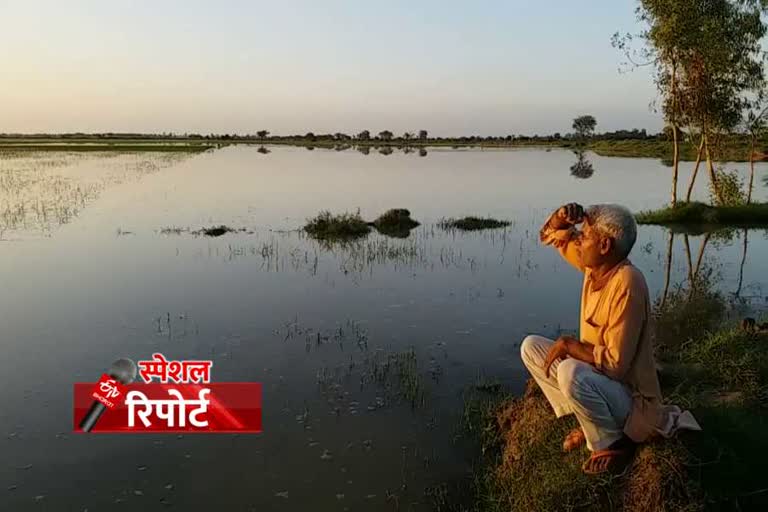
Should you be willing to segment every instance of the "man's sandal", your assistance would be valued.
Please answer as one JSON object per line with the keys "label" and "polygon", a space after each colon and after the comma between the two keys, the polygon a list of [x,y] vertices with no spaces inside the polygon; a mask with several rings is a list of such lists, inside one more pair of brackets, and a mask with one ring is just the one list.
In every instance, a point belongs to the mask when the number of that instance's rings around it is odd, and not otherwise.
{"label": "man's sandal", "polygon": [[593,452],[591,456],[585,461],[582,467],[583,472],[590,475],[609,473],[616,475],[622,475],[630,465],[635,451],[630,449],[616,450],[608,450],[602,450]]}
{"label": "man's sandal", "polygon": [[570,432],[566,437],[563,442],[563,449],[565,452],[569,452],[577,448],[586,442],[585,436],[583,431],[579,426]]}

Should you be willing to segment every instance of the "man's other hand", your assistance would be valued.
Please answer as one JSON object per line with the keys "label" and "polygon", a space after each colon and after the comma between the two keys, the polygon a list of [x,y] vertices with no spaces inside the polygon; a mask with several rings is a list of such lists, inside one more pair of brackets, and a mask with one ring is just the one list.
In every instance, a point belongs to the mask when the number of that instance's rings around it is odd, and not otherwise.
{"label": "man's other hand", "polygon": [[548,379],[550,368],[554,362],[567,356],[568,356],[568,345],[571,343],[579,343],[576,339],[570,336],[560,336],[555,342],[548,352],[544,365],[545,375]]}

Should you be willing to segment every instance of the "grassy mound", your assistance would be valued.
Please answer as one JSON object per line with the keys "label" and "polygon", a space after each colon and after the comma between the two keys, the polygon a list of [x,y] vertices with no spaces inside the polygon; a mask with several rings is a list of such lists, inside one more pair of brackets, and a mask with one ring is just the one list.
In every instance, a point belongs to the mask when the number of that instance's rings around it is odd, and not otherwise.
{"label": "grassy mound", "polygon": [[368,224],[361,217],[359,213],[346,213],[335,215],[328,211],[322,211],[315,218],[309,219],[307,223],[304,227],[304,231],[308,233],[312,237],[323,240],[348,240],[368,235],[371,229]]}
{"label": "grassy mound", "polygon": [[510,222],[491,218],[484,218],[472,216],[456,219],[451,218],[442,220],[437,224],[440,228],[448,230],[455,230],[470,231],[501,228],[510,225]]}
{"label": "grassy mound", "polygon": [[734,320],[725,320],[725,300],[704,283],[692,290],[679,288],[671,293],[663,307],[657,303],[657,351],[661,360],[661,382],[666,399],[692,411],[703,428],[703,432],[681,432],[674,439],[652,441],[641,446],[633,463],[625,475],[590,477],[582,474],[581,465],[588,455],[585,447],[568,454],[561,452],[562,438],[577,424],[573,416],[558,421],[535,383],[530,382],[523,397],[513,398],[497,395],[471,398],[465,410],[465,424],[481,441],[484,455],[475,478],[476,510],[612,510],[635,511],[768,510],[768,480],[763,469],[768,448],[768,387],[768,334],[750,333],[736,326]]}
{"label": "grassy mound", "polygon": [[699,225],[755,227],[768,226],[768,203],[756,203],[734,206],[713,206],[698,202],[681,203],[676,206],[653,211],[644,211],[636,215],[637,222],[641,224],[672,225]]}
{"label": "grassy mound", "polygon": [[411,218],[409,209],[390,209],[371,223],[381,234],[398,238],[405,238],[410,234],[410,230],[420,225],[419,222]]}

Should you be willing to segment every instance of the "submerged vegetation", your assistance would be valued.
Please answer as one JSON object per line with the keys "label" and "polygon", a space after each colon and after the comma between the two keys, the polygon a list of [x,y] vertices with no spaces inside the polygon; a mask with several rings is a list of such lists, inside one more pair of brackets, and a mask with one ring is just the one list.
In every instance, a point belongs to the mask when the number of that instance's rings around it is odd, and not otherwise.
{"label": "submerged vegetation", "polygon": [[447,230],[473,231],[489,229],[494,229],[506,227],[510,225],[510,222],[505,220],[499,220],[488,217],[467,216],[462,218],[455,219],[453,218],[443,219],[437,224],[441,228]]}
{"label": "submerged vegetation", "polygon": [[467,431],[480,440],[483,448],[482,470],[474,476],[478,510],[569,510],[680,511],[765,509],[768,503],[765,475],[757,469],[763,466],[768,440],[764,435],[768,420],[768,336],[759,330],[743,328],[734,319],[726,299],[714,289],[710,273],[700,272],[687,287],[680,286],[655,303],[657,354],[663,391],[668,400],[692,411],[703,428],[702,432],[682,432],[672,439],[658,439],[641,446],[632,466],[623,476],[587,477],[581,470],[586,448],[566,454],[561,451],[561,440],[577,423],[572,417],[558,421],[543,395],[532,381],[522,398],[512,398],[502,392],[484,393],[475,390],[467,401],[463,423]]}

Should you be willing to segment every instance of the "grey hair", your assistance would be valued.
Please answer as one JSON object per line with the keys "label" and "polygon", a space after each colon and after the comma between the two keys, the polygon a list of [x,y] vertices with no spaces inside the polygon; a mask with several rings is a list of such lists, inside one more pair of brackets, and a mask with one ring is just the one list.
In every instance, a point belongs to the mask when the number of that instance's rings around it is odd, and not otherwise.
{"label": "grey hair", "polygon": [[614,204],[601,204],[588,207],[586,213],[590,227],[604,236],[609,236],[615,240],[616,251],[623,257],[627,257],[634,246],[637,236],[637,226],[633,215],[628,209],[622,206]]}

